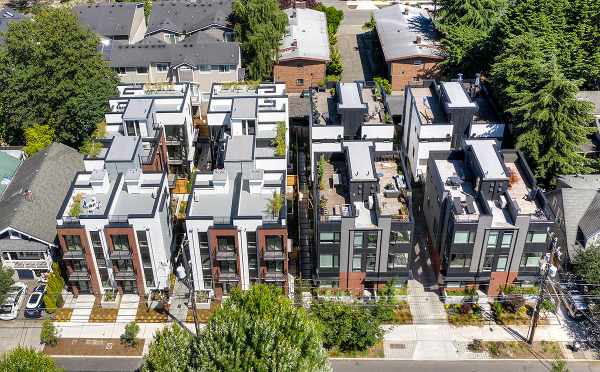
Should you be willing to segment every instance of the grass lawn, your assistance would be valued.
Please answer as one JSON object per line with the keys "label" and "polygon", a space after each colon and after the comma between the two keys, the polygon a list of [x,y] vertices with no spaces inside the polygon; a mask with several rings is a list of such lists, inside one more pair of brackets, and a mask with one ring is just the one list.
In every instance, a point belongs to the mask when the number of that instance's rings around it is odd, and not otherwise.
{"label": "grass lawn", "polygon": [[168,321],[168,317],[167,312],[162,309],[148,309],[145,303],[140,302],[137,310],[136,317],[135,321],[139,323],[163,323]]}
{"label": "grass lawn", "polygon": [[400,301],[397,305],[394,311],[394,318],[392,322],[394,324],[412,324],[412,317],[409,304],[405,301]]}
{"label": "grass lawn", "polygon": [[462,305],[456,305],[446,304],[445,307],[448,316],[448,320],[450,324],[457,326],[479,326],[483,324],[484,320],[478,307],[474,307],[464,314],[462,310]]}
{"label": "grass lawn", "polygon": [[526,342],[512,341],[484,341],[482,344],[483,351],[487,351],[492,358],[501,359],[530,359],[528,358],[535,359],[539,358],[548,359],[563,359],[564,357],[557,342],[543,341],[534,343],[531,347]]}
{"label": "grass lawn", "polygon": [[70,321],[73,310],[72,308],[59,308],[52,314],[54,321],[59,322],[66,322]]}
{"label": "grass lawn", "polygon": [[112,323],[116,322],[117,315],[119,310],[115,308],[103,308],[96,304],[92,307],[92,311],[89,318],[89,322],[94,323],[94,322],[107,323]]}
{"label": "grass lawn", "polygon": [[51,355],[79,355],[102,356],[142,356],[145,339],[138,339],[137,346],[131,347],[121,343],[120,339],[71,338],[60,338],[56,346],[50,346],[46,345],[44,348],[44,353]]}
{"label": "grass lawn", "polygon": [[336,348],[328,350],[329,357],[338,358],[384,358],[384,353],[383,344],[382,340],[375,345],[365,351],[341,351]]}

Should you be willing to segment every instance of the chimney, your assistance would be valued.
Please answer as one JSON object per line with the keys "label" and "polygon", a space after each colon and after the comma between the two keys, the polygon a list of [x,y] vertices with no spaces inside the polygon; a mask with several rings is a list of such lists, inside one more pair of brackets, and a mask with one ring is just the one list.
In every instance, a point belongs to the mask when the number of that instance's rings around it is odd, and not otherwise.
{"label": "chimney", "polygon": [[422,37],[419,35],[417,35],[415,39],[415,44],[421,44],[422,40]]}

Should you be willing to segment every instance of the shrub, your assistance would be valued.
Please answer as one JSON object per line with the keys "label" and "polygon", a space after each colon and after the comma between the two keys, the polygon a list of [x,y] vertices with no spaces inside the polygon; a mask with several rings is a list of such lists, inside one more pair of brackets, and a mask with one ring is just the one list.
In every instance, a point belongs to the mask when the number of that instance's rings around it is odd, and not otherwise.
{"label": "shrub", "polygon": [[277,123],[276,136],[273,140],[272,144],[275,148],[275,154],[280,157],[285,156],[286,152],[286,126],[285,122],[281,121]]}
{"label": "shrub", "polygon": [[380,300],[371,304],[372,307],[371,310],[372,315],[381,322],[391,322],[394,318],[394,312],[395,306],[389,302],[384,300]]}
{"label": "shrub", "polygon": [[137,340],[136,338],[139,332],[140,328],[135,322],[129,322],[125,327],[124,333],[120,336],[121,342],[127,345],[128,346],[133,347],[137,345]]}
{"label": "shrub", "polygon": [[48,277],[47,287],[43,299],[45,307],[45,311],[49,313],[54,313],[56,309],[62,307],[63,305],[62,291],[64,287],[64,280],[61,275],[60,268],[57,262],[52,263],[52,271]]}
{"label": "shrub", "polygon": [[0,360],[0,371],[11,372],[56,372],[63,371],[62,369],[57,367],[54,359],[41,352],[39,352],[32,348],[18,346],[18,347],[6,353]]}
{"label": "shrub", "polygon": [[511,295],[506,298],[506,299],[504,303],[504,307],[508,310],[514,313],[518,312],[524,305],[525,301],[523,297],[519,295]]}
{"label": "shrub", "polygon": [[40,336],[40,340],[42,344],[53,346],[57,344],[58,340],[58,334],[56,329],[54,325],[51,320],[48,319],[43,322]]}
{"label": "shrub", "polygon": [[481,339],[475,339],[469,344],[468,345],[468,349],[472,352],[482,352],[484,348],[483,349],[483,344]]}
{"label": "shrub", "polygon": [[556,307],[552,300],[548,299],[544,299],[541,304],[541,308],[543,311],[550,312],[554,312],[556,308]]}

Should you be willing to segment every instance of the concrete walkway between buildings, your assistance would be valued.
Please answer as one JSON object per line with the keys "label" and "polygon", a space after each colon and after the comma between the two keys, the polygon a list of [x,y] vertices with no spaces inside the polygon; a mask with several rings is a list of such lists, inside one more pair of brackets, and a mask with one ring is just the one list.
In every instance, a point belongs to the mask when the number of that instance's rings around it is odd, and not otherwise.
{"label": "concrete walkway between buildings", "polygon": [[121,300],[116,320],[117,323],[126,323],[131,322],[135,320],[140,299],[139,295],[128,294],[124,294],[121,299]]}
{"label": "concrete walkway between buildings", "polygon": [[82,294],[75,298],[71,298],[65,302],[64,307],[67,308],[72,308],[73,312],[71,316],[71,322],[78,323],[87,323],[91,314],[94,304],[96,299],[94,295],[86,295]]}

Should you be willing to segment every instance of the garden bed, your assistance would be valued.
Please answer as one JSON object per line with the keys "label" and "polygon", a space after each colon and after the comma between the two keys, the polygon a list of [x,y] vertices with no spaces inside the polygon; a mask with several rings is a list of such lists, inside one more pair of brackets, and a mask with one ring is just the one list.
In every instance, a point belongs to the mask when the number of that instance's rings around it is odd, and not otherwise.
{"label": "garden bed", "polygon": [[481,308],[476,304],[446,304],[445,307],[449,324],[457,326],[480,326],[484,323],[484,319],[481,312]]}
{"label": "garden bed", "polygon": [[58,308],[53,314],[53,320],[56,322],[66,322],[70,321],[73,312],[73,308]]}
{"label": "garden bed", "polygon": [[404,301],[400,301],[396,306],[394,313],[394,318],[392,322],[394,324],[412,324],[412,316],[408,302]]}
{"label": "garden bed", "polygon": [[[211,304],[211,305],[210,309],[197,309],[196,312],[198,319],[199,323],[207,323],[211,315],[217,310],[218,306],[217,304]],[[186,322],[194,322],[193,313],[192,309],[189,309],[187,313],[186,320]]]}
{"label": "garden bed", "polygon": [[536,342],[531,346],[524,342],[516,341],[484,341],[479,344],[481,345],[477,350],[473,350],[471,344],[469,347],[472,351],[479,352],[487,352],[492,358],[497,359],[548,359],[555,360],[564,358],[560,346],[557,342],[544,341]]}
{"label": "garden bed", "polygon": [[113,308],[105,308],[95,304],[92,309],[91,314],[90,312],[89,322],[94,323],[112,323],[116,322],[118,311],[118,307],[117,309]]}
{"label": "garden bed", "polygon": [[168,316],[167,311],[161,308],[152,309],[148,309],[145,303],[140,302],[137,311],[135,321],[138,323],[166,323],[168,320]]}
{"label": "garden bed", "polygon": [[384,358],[384,353],[383,342],[381,341],[374,346],[364,351],[341,351],[336,348],[328,350],[329,357],[334,358]]}
{"label": "garden bed", "polygon": [[136,346],[131,347],[121,343],[121,339],[76,338],[60,338],[55,346],[46,345],[43,351],[47,354],[56,356],[61,355],[104,356],[142,356],[145,339],[138,339]]}

